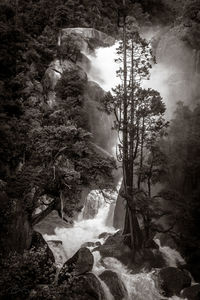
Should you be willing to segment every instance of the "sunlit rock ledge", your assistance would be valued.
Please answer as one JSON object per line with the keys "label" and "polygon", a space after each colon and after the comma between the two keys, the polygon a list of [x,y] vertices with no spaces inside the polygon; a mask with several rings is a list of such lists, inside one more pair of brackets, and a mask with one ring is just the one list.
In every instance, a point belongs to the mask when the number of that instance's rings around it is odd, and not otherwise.
{"label": "sunlit rock ledge", "polygon": [[68,35],[77,35],[75,36],[80,38],[76,41],[81,44],[80,45],[82,49],[84,49],[89,44],[91,48],[102,47],[109,47],[115,44],[115,38],[112,37],[102,32],[92,28],[65,28],[61,30],[60,35],[60,42],[61,44],[65,43],[65,39],[66,39]]}

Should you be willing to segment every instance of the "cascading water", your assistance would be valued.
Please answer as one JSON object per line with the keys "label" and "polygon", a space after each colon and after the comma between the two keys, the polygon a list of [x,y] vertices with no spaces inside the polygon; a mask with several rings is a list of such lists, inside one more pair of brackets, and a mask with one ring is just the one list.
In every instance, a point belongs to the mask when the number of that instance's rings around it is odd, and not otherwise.
{"label": "cascading water", "polygon": [[[88,213],[88,219],[83,218],[83,212],[87,213],[84,207],[82,211],[78,217],[78,220],[74,222],[73,226],[70,228],[55,228],[55,235],[49,236],[51,235],[44,235],[44,237],[47,241],[50,240],[61,240],[63,245],[64,250],[67,258],[70,258],[84,243],[89,242],[95,242],[99,240],[98,237],[102,232],[106,232],[115,233],[115,229],[112,227],[105,226],[110,207],[110,204],[103,201],[103,195],[102,198],[102,203],[98,209],[98,211],[95,217],[91,219]],[[97,190],[97,197],[98,201],[99,194]],[[95,194],[94,190],[92,193]],[[87,196],[90,198],[90,195]]]}
{"label": "cascading water", "polygon": [[[77,250],[86,242],[98,242],[103,243],[105,239],[100,239],[99,235],[104,232],[110,233],[114,233],[115,229],[111,226],[112,222],[107,218],[111,216],[111,205],[113,207],[113,202],[106,201],[100,191],[92,191],[88,196],[84,207],[78,218],[71,227],[63,228],[55,228],[55,235],[44,235],[44,237],[47,241],[51,240],[49,244],[55,256],[58,267],[61,267],[62,263],[74,255]],[[149,300],[172,299],[174,300],[181,299],[175,296],[171,298],[166,298],[161,295],[155,283],[154,276],[155,271],[147,272],[143,271],[139,273],[135,274],[122,264],[120,261],[113,257],[102,258],[99,251],[93,252],[94,260],[94,264],[92,272],[99,278],[107,300],[113,300],[114,298],[106,284],[98,276],[105,270],[111,270],[117,273],[124,284],[128,293],[124,300]],[[114,62],[116,47],[116,45],[109,48],[99,48],[96,52],[96,56],[87,55],[91,62],[91,68],[88,75],[89,79],[95,81],[106,90],[109,90],[117,84],[116,76],[115,72],[117,68],[116,64]],[[160,250],[169,266],[176,266],[178,262],[183,262],[183,261],[178,252],[168,247],[160,247]],[[117,193],[113,193],[111,197],[116,201],[117,197]]]}

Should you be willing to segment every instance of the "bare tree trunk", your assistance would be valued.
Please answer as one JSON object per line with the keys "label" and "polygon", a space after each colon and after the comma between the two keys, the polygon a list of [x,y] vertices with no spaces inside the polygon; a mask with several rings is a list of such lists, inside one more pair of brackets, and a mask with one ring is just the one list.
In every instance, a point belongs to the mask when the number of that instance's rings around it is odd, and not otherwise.
{"label": "bare tree trunk", "polygon": [[141,137],[141,142],[140,157],[139,175],[138,178],[138,188],[139,190],[141,186],[141,182],[142,174],[141,175],[143,164],[143,158],[144,144],[144,140],[145,124],[144,126],[145,122],[144,121],[145,119],[143,115],[142,122]]}

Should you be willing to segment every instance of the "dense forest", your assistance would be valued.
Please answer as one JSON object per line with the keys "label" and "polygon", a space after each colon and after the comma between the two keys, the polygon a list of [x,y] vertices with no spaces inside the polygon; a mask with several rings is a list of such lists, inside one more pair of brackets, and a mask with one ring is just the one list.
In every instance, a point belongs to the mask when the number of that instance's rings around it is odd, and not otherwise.
{"label": "dense forest", "polygon": [[[0,221],[1,230],[0,241],[0,264],[1,268],[0,287],[0,299],[104,299],[102,295],[92,294],[99,286],[90,272],[93,287],[90,293],[77,293],[86,284],[82,277],[73,277],[57,271],[53,254],[40,233],[34,230],[35,226],[53,211],[57,211],[59,218],[64,219],[68,227],[75,214],[80,212],[84,204],[82,198],[85,190],[115,190],[119,177],[123,176],[118,198],[123,198],[126,208],[123,230],[117,239],[123,240],[121,247],[128,248],[130,260],[122,259],[123,263],[141,270],[143,260],[153,267],[160,267],[162,259],[146,249],[157,248],[153,238],[158,235],[162,245],[175,247],[185,259],[184,269],[190,272],[195,281],[200,282],[200,235],[199,231],[200,219],[200,92],[197,84],[196,91],[186,103],[181,99],[177,102],[169,120],[165,119],[166,106],[158,91],[142,88],[142,79],[149,79],[151,69],[156,63],[156,53],[158,44],[165,33],[174,31],[190,53],[195,56],[195,72],[198,82],[200,71],[200,5],[198,0],[177,1],[151,0],[131,1],[107,0],[2,0],[0,4],[0,114],[1,118],[0,133],[1,138],[0,157],[0,196],[1,200]],[[98,99],[98,113],[114,118],[113,134],[118,134],[119,138],[117,153],[115,158],[108,154],[108,133],[104,133],[103,138],[97,139],[91,128],[90,113],[87,104],[94,90],[87,75],[78,64],[83,57],[76,34],[68,34],[63,45],[57,41],[62,37],[63,30],[72,28],[94,29],[119,42],[116,58],[119,64],[124,62],[117,75],[122,82],[111,92],[95,91]],[[54,88],[50,86],[47,71],[55,60],[66,63],[69,68],[61,72]],[[159,27],[163,30],[149,42],[141,36],[146,30]],[[94,39],[87,41],[91,52],[105,44]],[[66,272],[70,273],[74,263],[73,257]],[[162,187],[154,194],[155,185]],[[110,236],[110,241],[115,244],[115,236]],[[40,285],[47,285],[48,289],[42,289]],[[165,297],[174,295],[166,292]],[[165,221],[159,221],[164,217]]]}

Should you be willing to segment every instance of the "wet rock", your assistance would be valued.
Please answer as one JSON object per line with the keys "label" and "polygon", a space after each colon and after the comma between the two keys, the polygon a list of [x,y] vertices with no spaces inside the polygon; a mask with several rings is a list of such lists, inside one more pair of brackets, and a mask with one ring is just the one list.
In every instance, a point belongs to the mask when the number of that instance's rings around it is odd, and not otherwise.
{"label": "wet rock", "polygon": [[87,242],[83,244],[82,243],[81,248],[88,247],[93,247],[101,245],[101,243],[99,242]]}
{"label": "wet rock", "polygon": [[87,197],[84,207],[83,212],[83,219],[90,219],[94,218],[97,214],[100,208],[104,202],[104,201],[103,197],[101,193],[97,191],[91,191]]}
{"label": "wet rock", "polygon": [[200,284],[196,284],[192,286],[184,289],[181,293],[181,297],[184,298],[188,299],[189,300],[199,300],[200,298]]}
{"label": "wet rock", "polygon": [[161,268],[166,267],[166,263],[164,258],[163,258],[162,254],[159,250],[155,249],[144,249],[141,253],[139,261],[137,262],[137,260],[135,261],[139,264],[137,265],[142,265],[146,268],[150,270],[153,268]]}
{"label": "wet rock", "polygon": [[56,246],[58,246],[63,244],[61,240],[48,240],[48,243],[53,244]]}
{"label": "wet rock", "polygon": [[145,248],[154,249],[159,249],[159,247],[157,243],[152,239],[151,239],[147,241],[146,240],[145,247]]}
{"label": "wet rock", "polygon": [[98,237],[100,239],[104,238],[102,239],[104,239],[112,235],[113,234],[106,232],[101,233]]}
{"label": "wet rock", "polygon": [[175,295],[179,295],[180,291],[184,288],[189,287],[191,284],[191,279],[189,275],[186,271],[181,270],[177,268],[171,267],[168,267],[161,269],[158,274],[158,283],[159,287],[163,290],[163,294],[168,297]]}
{"label": "wet rock", "polygon": [[118,274],[110,270],[106,270],[99,276],[101,280],[103,280],[106,284],[109,287],[110,291],[114,297],[115,300],[127,299],[128,295],[128,293],[124,284],[120,278]]}
{"label": "wet rock", "polygon": [[91,271],[93,266],[94,260],[93,256],[89,249],[85,247],[84,248],[80,248],[74,255],[74,256],[67,261],[63,266],[58,276],[58,282],[60,283],[66,280],[71,276],[81,275]]}
{"label": "wet rock", "polygon": [[95,244],[95,246],[101,246],[101,242],[97,241]]}
{"label": "wet rock", "polygon": [[121,234],[121,232],[120,232],[108,237],[104,244],[100,246],[95,248],[93,251],[99,251],[102,257],[112,257],[116,258],[122,262],[122,263],[127,264],[130,262],[131,256],[131,250],[124,242],[124,238]]}
{"label": "wet rock", "polygon": [[122,232],[123,231],[119,230],[114,234],[109,236],[106,240],[104,244],[105,245],[116,244],[120,244],[124,242],[124,235],[123,237]]}
{"label": "wet rock", "polygon": [[175,241],[172,236],[169,236],[171,235],[164,233],[166,234],[156,234],[156,237],[155,238],[159,239],[161,247],[162,246],[167,246],[171,248],[172,249],[178,250],[178,247]]}

